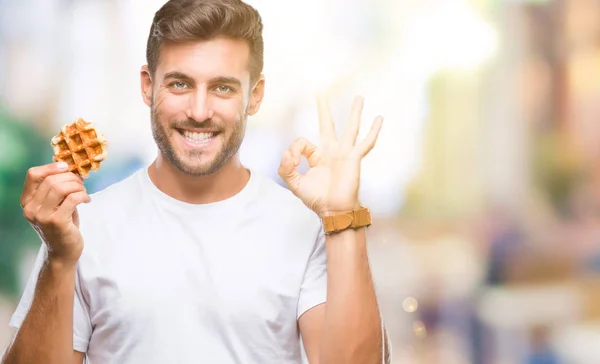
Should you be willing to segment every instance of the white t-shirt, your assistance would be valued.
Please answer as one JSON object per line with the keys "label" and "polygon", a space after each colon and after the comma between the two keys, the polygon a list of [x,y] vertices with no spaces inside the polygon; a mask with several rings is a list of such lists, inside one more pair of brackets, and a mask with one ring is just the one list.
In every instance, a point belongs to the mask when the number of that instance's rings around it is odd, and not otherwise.
{"label": "white t-shirt", "polygon": [[[318,217],[290,192],[269,179],[254,172],[244,190],[229,199],[212,204],[192,205],[171,198],[155,187],[144,169],[92,196],[92,202],[79,206],[80,228],[86,244],[78,264],[74,308],[74,350],[86,352],[88,362],[94,364],[237,363],[301,363],[302,353],[297,320],[304,312],[326,301],[326,256],[323,231]],[[38,272],[46,252],[42,244],[36,264],[17,309],[10,322],[10,327],[19,328],[31,304]]]}

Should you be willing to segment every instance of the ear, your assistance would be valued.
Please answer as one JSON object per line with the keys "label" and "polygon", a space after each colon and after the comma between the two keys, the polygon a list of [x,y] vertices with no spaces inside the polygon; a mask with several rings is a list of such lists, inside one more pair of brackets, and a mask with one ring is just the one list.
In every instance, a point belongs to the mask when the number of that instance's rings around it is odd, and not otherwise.
{"label": "ear", "polygon": [[152,103],[152,80],[147,65],[144,65],[141,69],[140,73],[140,77],[142,96],[144,101],[147,106],[151,107]]}
{"label": "ear", "polygon": [[248,115],[253,115],[257,113],[260,108],[264,95],[264,91],[265,81],[264,76],[265,75],[261,74],[258,81],[255,85],[252,91],[250,96],[250,100],[248,110]]}

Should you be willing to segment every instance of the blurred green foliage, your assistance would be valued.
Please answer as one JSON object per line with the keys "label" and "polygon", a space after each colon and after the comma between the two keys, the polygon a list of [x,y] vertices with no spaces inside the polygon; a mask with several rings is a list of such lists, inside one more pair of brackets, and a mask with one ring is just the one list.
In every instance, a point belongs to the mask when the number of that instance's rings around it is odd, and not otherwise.
{"label": "blurred green foliage", "polygon": [[30,167],[50,162],[51,151],[49,141],[27,123],[12,116],[0,106],[0,292],[10,297],[14,297],[20,292],[19,279],[19,271],[21,264],[21,257],[27,248],[32,248],[39,244],[39,239],[24,217],[19,202],[26,173]]}

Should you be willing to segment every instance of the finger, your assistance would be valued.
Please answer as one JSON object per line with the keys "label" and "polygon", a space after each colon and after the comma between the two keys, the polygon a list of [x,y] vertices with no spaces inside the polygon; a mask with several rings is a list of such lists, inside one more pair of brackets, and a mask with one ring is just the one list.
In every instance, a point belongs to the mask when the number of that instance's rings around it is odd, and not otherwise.
{"label": "finger", "polygon": [[377,140],[379,134],[382,127],[383,121],[383,116],[378,116],[374,121],[369,132],[363,141],[357,146],[357,150],[359,154],[363,157],[367,155],[373,148]]}
{"label": "finger", "polygon": [[82,203],[87,203],[91,202],[90,196],[84,191],[80,191],[68,195],[59,207],[54,214],[54,218],[60,221],[68,220],[72,217],[75,211],[76,207]]}
{"label": "finger", "polygon": [[278,173],[282,179],[288,186],[295,195],[298,188],[301,177],[300,173],[296,169],[296,164],[294,163],[294,159],[290,151],[286,150],[283,154]]}
{"label": "finger", "polygon": [[31,198],[42,182],[48,176],[60,173],[64,173],[68,168],[67,163],[63,162],[58,162],[30,168],[27,173],[24,185],[23,192],[20,199],[20,203],[23,208]]}
{"label": "finger", "polygon": [[293,158],[294,164],[297,168],[303,155],[306,158],[310,167],[313,167],[318,164],[320,158],[317,147],[309,141],[304,138],[297,138],[292,144],[289,149],[290,152]]}
{"label": "finger", "polygon": [[64,172],[59,174],[55,174],[47,177],[44,180],[39,186],[27,203],[23,207],[24,211],[24,215],[28,220],[32,221],[38,213],[49,193],[55,185],[60,185],[69,182],[73,182],[78,183],[83,186],[83,183],[81,177],[70,172]]}
{"label": "finger", "polygon": [[317,93],[317,105],[319,118],[320,134],[321,140],[324,145],[334,142],[337,140],[335,129],[335,127],[331,113],[328,100],[326,96],[322,93]]}
{"label": "finger", "polygon": [[347,147],[354,146],[359,132],[362,112],[363,111],[364,99],[362,96],[356,96],[354,100],[352,105],[350,118],[346,128],[346,130],[342,139],[342,143]]}
{"label": "finger", "polygon": [[39,210],[38,216],[38,220],[42,221],[46,218],[53,214],[59,207],[68,195],[78,192],[85,192],[85,187],[80,183],[73,181],[55,184],[54,184],[48,193],[42,205]]}
{"label": "finger", "polygon": [[83,181],[81,177],[70,172],[64,172],[66,173],[55,174],[47,177],[39,186],[30,200],[26,205],[31,204],[35,206],[41,206],[45,200],[49,192],[55,187],[68,182],[76,182],[83,185]]}

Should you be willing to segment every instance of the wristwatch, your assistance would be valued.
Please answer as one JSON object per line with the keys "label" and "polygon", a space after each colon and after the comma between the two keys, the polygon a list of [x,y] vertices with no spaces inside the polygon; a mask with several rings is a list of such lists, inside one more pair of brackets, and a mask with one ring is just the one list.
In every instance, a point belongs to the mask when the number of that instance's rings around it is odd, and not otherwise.
{"label": "wristwatch", "polygon": [[350,228],[355,229],[362,227],[367,227],[371,225],[371,217],[369,209],[365,207],[361,207],[358,209],[330,216],[326,216],[322,218],[325,234],[329,234],[339,232]]}

